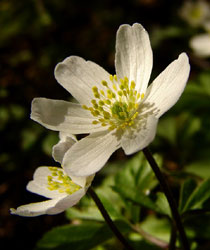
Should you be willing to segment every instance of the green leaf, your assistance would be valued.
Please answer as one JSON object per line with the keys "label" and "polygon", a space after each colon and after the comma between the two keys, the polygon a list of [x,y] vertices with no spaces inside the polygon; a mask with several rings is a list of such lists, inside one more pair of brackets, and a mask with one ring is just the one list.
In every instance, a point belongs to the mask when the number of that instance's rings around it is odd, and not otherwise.
{"label": "green leaf", "polygon": [[[120,172],[116,174],[115,179],[115,183],[112,189],[119,194],[124,201],[126,208],[130,214],[130,218],[135,222],[137,219],[137,215],[141,211],[135,206],[138,205],[143,206],[155,211],[162,212],[157,206],[150,198],[148,195],[153,188],[157,185],[157,180],[154,175],[153,171],[142,153],[140,153],[135,156],[129,160],[127,162]],[[161,158],[156,156],[157,160],[160,164]],[[131,203],[127,202],[130,201]]]}
{"label": "green leaf", "polygon": [[210,179],[207,179],[201,183],[192,193],[186,203],[183,209],[183,212],[189,210],[197,209],[201,209],[204,202],[208,200],[210,197]]}
{"label": "green leaf", "polygon": [[[115,185],[119,188],[126,185],[126,188],[134,188],[140,190],[144,193],[153,188],[157,185],[157,181],[152,170],[150,166],[145,159],[143,154],[139,153],[126,162],[123,167],[118,173],[115,177]],[[160,159],[157,160],[160,161]]]}
{"label": "green leaf", "polygon": [[[36,250],[54,249],[59,250],[67,249],[82,250],[86,250],[91,249],[111,238],[114,237],[113,233],[105,223],[88,222],[78,225],[68,225],[57,227],[46,233],[44,236],[37,244]],[[120,229],[121,233],[126,233],[130,231],[130,227],[125,222],[121,221],[115,221],[115,225]]]}
{"label": "green leaf", "polygon": [[113,187],[113,188],[116,192],[120,194],[120,196],[124,198],[125,200],[130,201],[141,206],[145,207],[157,212],[162,213],[162,212],[152,200],[146,195],[140,192],[137,195],[135,189],[125,189],[127,188],[121,189],[123,188],[119,189],[117,187]]}
{"label": "green leaf", "polygon": [[113,220],[116,219],[123,219],[123,217],[117,210],[116,208],[115,210],[115,204],[113,204],[113,202],[107,198],[106,197],[105,195],[101,194],[100,195],[97,191],[97,194],[99,198],[103,204],[106,210],[110,216]]}
{"label": "green leaf", "polygon": [[[114,183],[114,176],[111,175],[106,177],[101,184],[96,188],[94,188],[97,194],[104,206],[107,211],[113,220],[120,219],[122,219],[122,213],[121,215],[122,208],[124,204],[122,200],[117,193],[112,190],[112,187]],[[67,218],[71,220],[74,219],[94,220],[97,221],[104,221],[104,220],[98,208],[95,204],[95,203],[89,195],[86,195],[80,202],[77,206],[70,208],[66,211]]]}
{"label": "green leaf", "polygon": [[195,180],[193,179],[189,179],[185,181],[184,182],[181,187],[180,198],[179,205],[179,209],[180,213],[183,213],[184,212],[184,208],[189,197],[192,193],[196,187],[197,185]]}
{"label": "green leaf", "polygon": [[78,208],[77,206],[73,207],[70,208],[66,210],[66,217],[71,220],[79,219],[82,220],[87,220],[104,221],[104,220],[100,212],[96,206],[90,204],[90,205],[83,207]]}
{"label": "green leaf", "polygon": [[157,207],[158,207],[162,214],[169,215],[167,216],[171,217],[171,210],[167,199],[164,193],[160,192],[157,193],[157,198],[156,203]]}
{"label": "green leaf", "polygon": [[171,226],[169,220],[166,218],[159,218],[153,215],[149,215],[140,225],[140,226],[143,230],[152,235],[167,242],[169,241],[170,236]]}
{"label": "green leaf", "polygon": [[209,166],[210,164],[210,160],[208,159],[202,159],[198,161],[195,161],[191,163],[185,167],[185,172],[196,175],[202,178],[210,178],[210,170]]}

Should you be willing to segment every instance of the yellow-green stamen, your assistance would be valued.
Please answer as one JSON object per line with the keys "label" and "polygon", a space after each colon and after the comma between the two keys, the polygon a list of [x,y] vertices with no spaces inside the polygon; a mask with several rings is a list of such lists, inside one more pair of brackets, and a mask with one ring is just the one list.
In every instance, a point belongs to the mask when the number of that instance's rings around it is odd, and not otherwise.
{"label": "yellow-green stamen", "polygon": [[138,111],[139,105],[141,101],[144,97],[144,93],[139,93],[136,89],[136,85],[134,81],[130,81],[127,77],[118,80],[117,75],[110,75],[109,82],[102,80],[101,83],[101,89],[95,86],[92,87],[93,94],[96,99],[91,99],[92,107],[88,107],[85,105],[82,106],[84,109],[89,110],[96,119],[92,122],[94,125],[101,124],[101,126],[108,126],[109,130],[117,129],[117,130],[121,129],[125,129],[126,127],[130,127],[134,125],[134,120],[138,117],[139,113]]}
{"label": "yellow-green stamen", "polygon": [[70,178],[70,177],[65,174],[64,173],[62,169],[57,167],[49,167],[47,168],[51,171],[51,175],[48,176],[48,189],[52,191],[56,190],[61,193],[66,193],[70,195],[79,190],[81,187],[73,182]]}

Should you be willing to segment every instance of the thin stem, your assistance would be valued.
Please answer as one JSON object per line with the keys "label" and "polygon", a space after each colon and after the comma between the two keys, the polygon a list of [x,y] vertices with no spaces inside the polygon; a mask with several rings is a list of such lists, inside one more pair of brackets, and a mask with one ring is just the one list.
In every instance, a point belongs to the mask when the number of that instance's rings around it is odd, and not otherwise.
{"label": "thin stem", "polygon": [[115,225],[107,212],[99,198],[93,189],[90,187],[88,190],[88,192],[94,201],[101,213],[104,219],[112,231],[118,239],[124,246],[126,249],[130,250],[134,250],[129,244],[121,233]]}
{"label": "thin stem", "polygon": [[171,235],[169,245],[169,250],[175,250],[176,248],[176,242],[177,232],[175,223],[172,221],[171,226],[172,226],[171,231]]}
{"label": "thin stem", "polygon": [[175,200],[171,191],[168,184],[162,174],[155,160],[150,152],[148,148],[144,148],[146,149],[143,149],[143,152],[150,165],[154,172],[157,178],[158,179],[163,191],[165,194],[170,206],[173,218],[180,236],[182,244],[184,250],[190,250],[189,244],[185,233],[179,213],[177,207]]}

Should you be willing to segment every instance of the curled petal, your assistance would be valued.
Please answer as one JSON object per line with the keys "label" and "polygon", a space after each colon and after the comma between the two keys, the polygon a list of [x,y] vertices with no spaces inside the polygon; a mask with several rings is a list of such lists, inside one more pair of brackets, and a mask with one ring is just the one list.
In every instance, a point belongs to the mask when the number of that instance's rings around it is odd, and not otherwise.
{"label": "curled petal", "polygon": [[61,139],[57,144],[53,146],[52,155],[55,160],[56,161],[60,163],[61,163],[65,154],[72,146],[77,141],[75,136],[66,134],[67,133],[59,133]]}

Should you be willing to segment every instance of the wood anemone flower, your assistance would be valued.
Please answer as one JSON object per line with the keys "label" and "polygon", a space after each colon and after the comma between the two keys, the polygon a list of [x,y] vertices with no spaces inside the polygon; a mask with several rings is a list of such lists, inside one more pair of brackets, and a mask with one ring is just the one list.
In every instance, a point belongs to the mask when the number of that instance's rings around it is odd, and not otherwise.
{"label": "wood anemone flower", "polygon": [[81,139],[68,149],[62,159],[62,165],[66,173],[71,176],[88,176],[93,174],[100,170],[105,164],[113,152],[122,147],[126,155],[132,154],[148,146],[153,140],[155,136],[158,119],[177,102],[185,87],[189,75],[190,67],[188,60],[188,56],[184,53],[180,54],[177,60],[174,60],[148,87],[148,84],[153,64],[153,58],[152,51],[148,34],[140,24],[136,23],[131,26],[126,24],[119,27],[116,37],[116,50],[115,61],[116,75],[111,75],[101,67],[93,62],[85,60],[77,56],[70,56],[56,66],[55,71],[55,76],[57,80],[79,103],[73,103],[60,100],[52,100],[44,98],[35,98],[32,103],[32,107],[31,118],[49,129],[71,134],[88,134],[85,138]]}

